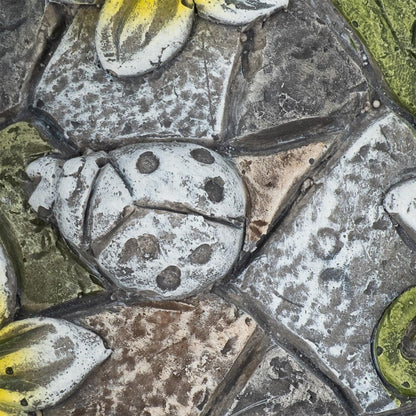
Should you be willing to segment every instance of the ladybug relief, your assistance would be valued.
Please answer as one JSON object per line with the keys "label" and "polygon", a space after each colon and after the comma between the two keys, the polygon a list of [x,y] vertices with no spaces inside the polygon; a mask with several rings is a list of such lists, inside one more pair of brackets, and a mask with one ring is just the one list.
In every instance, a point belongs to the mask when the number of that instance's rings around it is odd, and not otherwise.
{"label": "ladybug relief", "polygon": [[243,242],[246,199],[244,184],[232,166],[217,153],[197,145],[180,143],[152,143],[127,146],[113,151],[92,153],[65,161],[53,156],[45,156],[31,163],[27,169],[28,176],[37,185],[28,202],[40,216],[48,215],[56,224],[67,241],[85,261],[91,264],[102,274],[119,287],[141,291],[151,298],[178,299],[191,295],[211,286],[229,272],[238,256]]}

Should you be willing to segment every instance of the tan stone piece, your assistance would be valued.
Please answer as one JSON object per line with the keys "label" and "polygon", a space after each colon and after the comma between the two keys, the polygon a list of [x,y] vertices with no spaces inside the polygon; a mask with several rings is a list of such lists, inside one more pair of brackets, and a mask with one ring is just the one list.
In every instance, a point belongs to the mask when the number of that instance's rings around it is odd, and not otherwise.
{"label": "tan stone piece", "polygon": [[202,298],[194,298],[188,302],[169,302],[148,304],[147,306],[118,306],[81,319],[80,324],[99,334],[113,351],[109,359],[93,374],[88,378],[79,391],[55,409],[46,410],[45,416],[58,416],[138,415],[147,416],[184,415],[189,416],[202,414],[213,398],[216,389],[223,380],[255,330],[257,325],[251,317],[213,295]]}
{"label": "tan stone piece", "polygon": [[251,251],[255,248],[255,244],[267,233],[277,214],[281,210],[290,190],[297,184],[323,154],[327,148],[325,143],[313,143],[306,146],[267,156],[240,156],[235,159],[235,163],[247,186],[251,202],[251,207],[248,216],[246,239],[244,247],[245,251]]}

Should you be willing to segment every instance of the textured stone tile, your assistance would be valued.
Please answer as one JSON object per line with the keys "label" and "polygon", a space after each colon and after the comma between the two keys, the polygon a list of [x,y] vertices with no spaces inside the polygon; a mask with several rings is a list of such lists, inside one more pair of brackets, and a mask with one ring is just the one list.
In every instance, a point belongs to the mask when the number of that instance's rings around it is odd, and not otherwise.
{"label": "textured stone tile", "polygon": [[35,212],[30,209],[25,189],[27,178],[25,171],[27,165],[34,159],[50,151],[50,147],[41,137],[36,129],[27,123],[21,122],[0,131],[0,237],[11,259],[18,278],[20,296],[23,308],[31,310],[39,310],[92,292],[101,291],[100,287],[93,282],[91,274],[80,264],[52,227],[39,219]]}
{"label": "textured stone tile", "polygon": [[98,17],[98,9],[92,8],[80,10],[72,25],[66,34],[51,60],[41,80],[37,90],[34,105],[50,113],[63,129],[67,137],[82,148],[88,147],[96,149],[130,143],[140,138],[159,137],[194,138],[209,142],[220,132],[226,90],[239,40],[239,29],[210,23],[202,19],[197,19],[192,36],[179,56],[160,70],[142,77],[120,80],[112,77],[100,68],[95,59],[94,35]]}
{"label": "textured stone tile", "polygon": [[342,416],[348,414],[342,406],[332,390],[311,372],[297,361],[281,347],[275,347],[268,352],[251,377],[245,387],[238,396],[226,416],[295,416]]}
{"label": "textured stone tile", "polygon": [[50,36],[57,22],[57,17],[52,6],[47,7],[44,14],[44,1],[34,0],[0,0],[0,64],[2,81],[0,85],[0,113],[21,104],[27,89],[26,82],[32,73],[33,69],[43,50],[48,36]]}
{"label": "textured stone tile", "polygon": [[291,140],[299,136],[299,132],[306,136],[324,131],[342,128],[359,114],[367,98],[367,83],[359,68],[346,53],[331,29],[331,24],[324,21],[318,8],[322,1],[305,0],[290,2],[287,13],[278,13],[247,31],[239,70],[230,88],[227,131],[227,138],[239,137],[235,140],[236,146],[261,149],[266,139],[275,142]]}
{"label": "textured stone tile", "polygon": [[361,129],[348,139],[349,147],[336,162],[326,168],[316,180],[314,189],[307,199],[297,205],[233,286],[245,294],[245,302],[256,302],[273,324],[278,335],[295,334],[301,347],[318,356],[349,392],[353,392],[363,410],[378,411],[393,406],[375,372],[370,355],[370,341],[373,330],[384,309],[404,289],[414,284],[415,254],[402,241],[383,208],[383,197],[390,187],[401,180],[407,169],[415,167],[416,145],[414,133],[405,122],[390,114],[388,114]]}
{"label": "textured stone tile", "polygon": [[277,214],[281,209],[283,203],[287,198],[288,194],[323,154],[326,149],[325,143],[315,143],[303,147],[267,156],[241,156],[235,159],[235,163],[247,186],[250,197],[250,210],[248,216],[245,245],[245,251],[252,251],[255,247],[256,242],[267,233]]}
{"label": "textured stone tile", "polygon": [[215,394],[215,389],[224,378],[256,327],[255,322],[247,315],[216,297],[211,296],[203,299],[194,299],[186,303],[168,303],[145,306],[121,306],[102,311],[81,319],[81,324],[99,334],[113,351],[112,355],[94,374],[89,377],[79,391],[59,406],[45,412],[45,416],[96,416],[141,415],[145,416],[182,415],[200,415]]}

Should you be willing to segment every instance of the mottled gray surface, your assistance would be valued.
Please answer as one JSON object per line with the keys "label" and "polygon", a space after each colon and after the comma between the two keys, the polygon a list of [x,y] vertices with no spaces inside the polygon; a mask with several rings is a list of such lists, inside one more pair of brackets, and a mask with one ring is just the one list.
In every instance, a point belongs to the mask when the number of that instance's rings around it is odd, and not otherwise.
{"label": "mottled gray surface", "polygon": [[266,147],[262,140],[267,139],[274,142],[293,139],[343,127],[358,115],[368,98],[366,81],[360,69],[346,53],[336,36],[332,33],[331,23],[326,22],[324,3],[320,1],[305,0],[290,2],[287,12],[275,14],[263,23],[259,23],[246,33],[240,65],[241,67],[230,87],[227,130],[227,138],[246,137],[242,140],[236,140],[238,144],[262,150]]}
{"label": "mottled gray surface", "polygon": [[332,390],[319,379],[312,372],[297,361],[281,347],[276,347],[268,351],[242,391],[238,396],[226,416],[343,416],[347,414]]}
{"label": "mottled gray surface", "polygon": [[66,136],[81,148],[89,147],[95,149],[119,146],[123,144],[134,142],[139,138],[157,137],[162,138],[200,139],[205,142],[212,142],[214,136],[219,133],[221,128],[225,94],[236,51],[239,49],[239,29],[210,23],[198,18],[191,38],[177,58],[160,70],[144,76],[123,80],[111,77],[98,65],[95,55],[94,36],[98,15],[97,8],[87,8],[80,11],[62,41],[50,62],[37,90],[34,105],[50,113],[63,129]]}
{"label": "mottled gray surface", "polygon": [[[12,108],[21,103],[26,91],[26,87],[25,82],[32,72],[35,64],[43,49],[45,38],[47,34],[48,19],[43,22],[43,27],[41,27],[41,23],[43,15],[44,5],[44,0],[0,0],[0,71],[1,75],[0,92],[0,114],[5,111]],[[47,15],[49,22],[53,27],[53,14],[50,7]]]}
{"label": "mottled gray surface", "polygon": [[310,353],[314,352],[346,389],[354,394],[362,409],[369,411],[377,411],[391,407],[392,403],[375,372],[370,355],[370,341],[373,329],[384,310],[395,296],[408,287],[415,284],[416,255],[402,241],[383,208],[383,194],[403,176],[404,170],[416,167],[416,143],[413,131],[402,121],[395,116],[388,114],[348,139],[349,147],[334,166],[328,166],[315,181],[315,186],[290,214],[261,250],[258,257],[251,263],[234,284],[234,288],[243,292],[246,302],[256,302],[262,311],[270,318],[278,336],[297,335],[299,344]]}

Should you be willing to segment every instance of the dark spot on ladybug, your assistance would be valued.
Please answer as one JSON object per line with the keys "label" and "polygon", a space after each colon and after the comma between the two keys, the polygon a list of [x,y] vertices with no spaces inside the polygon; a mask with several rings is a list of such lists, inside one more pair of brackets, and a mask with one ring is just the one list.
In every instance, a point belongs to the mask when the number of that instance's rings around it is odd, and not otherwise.
{"label": "dark spot on ladybug", "polygon": [[193,251],[189,257],[190,262],[196,264],[206,264],[211,259],[212,253],[212,249],[210,245],[206,244],[202,244],[194,250]]}
{"label": "dark spot on ladybug", "polygon": [[410,388],[410,384],[407,382],[403,382],[402,385],[404,388]]}
{"label": "dark spot on ladybug", "polygon": [[149,151],[141,154],[138,159],[137,162],[136,166],[140,173],[145,174],[149,174],[153,172],[158,168],[160,163],[158,158],[157,157],[153,152]]}
{"label": "dark spot on ladybug", "polygon": [[376,352],[377,356],[379,356],[384,353],[382,352],[384,351],[382,347],[378,346],[377,345]]}
{"label": "dark spot on ladybug", "polygon": [[131,238],[127,240],[124,246],[120,256],[120,262],[125,263],[131,259],[136,258],[142,260],[151,260],[156,259],[159,255],[159,244],[158,239],[153,235],[149,234],[145,234],[136,238]]}
{"label": "dark spot on ladybug", "polygon": [[26,399],[25,398],[21,400],[20,403],[23,407],[29,406],[28,405],[28,403]]}
{"label": "dark spot on ladybug", "polygon": [[220,177],[216,177],[214,178],[210,178],[206,181],[205,186],[204,188],[210,200],[215,203],[218,203],[222,201],[224,197],[224,180]]}
{"label": "dark spot on ladybug", "polygon": [[95,162],[98,167],[101,168],[107,164],[108,163],[108,159],[104,157],[97,158]]}
{"label": "dark spot on ladybug", "polygon": [[13,375],[14,373],[13,369],[11,368],[13,367],[7,367],[5,371],[7,375]]}
{"label": "dark spot on ladybug", "polygon": [[213,164],[215,160],[211,153],[207,150],[203,148],[199,148],[197,149],[193,149],[190,153],[193,158],[199,162],[206,164]]}
{"label": "dark spot on ladybug", "polygon": [[159,288],[165,291],[172,291],[178,288],[181,282],[181,273],[180,269],[176,266],[168,266],[157,276],[156,281]]}

